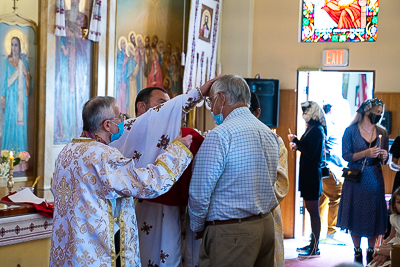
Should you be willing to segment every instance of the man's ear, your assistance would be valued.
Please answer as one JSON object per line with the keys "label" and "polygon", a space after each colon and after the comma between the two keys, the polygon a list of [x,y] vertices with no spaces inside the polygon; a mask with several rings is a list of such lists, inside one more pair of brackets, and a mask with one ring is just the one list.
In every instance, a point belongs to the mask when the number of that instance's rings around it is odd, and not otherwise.
{"label": "man's ear", "polygon": [[146,111],[146,104],[143,102],[138,102],[137,105],[138,113],[141,114],[145,113]]}
{"label": "man's ear", "polygon": [[112,123],[108,120],[106,120],[102,123],[101,127],[102,127],[104,131],[108,132],[112,131],[110,129],[110,123]]}
{"label": "man's ear", "polygon": [[261,109],[259,107],[255,112],[255,114],[254,114],[256,118],[260,118],[259,117],[261,113]]}
{"label": "man's ear", "polygon": [[221,104],[221,106],[226,106],[227,101],[226,97],[222,92],[218,92],[219,96],[218,94],[218,99],[221,99],[218,101],[222,101],[220,102]]}

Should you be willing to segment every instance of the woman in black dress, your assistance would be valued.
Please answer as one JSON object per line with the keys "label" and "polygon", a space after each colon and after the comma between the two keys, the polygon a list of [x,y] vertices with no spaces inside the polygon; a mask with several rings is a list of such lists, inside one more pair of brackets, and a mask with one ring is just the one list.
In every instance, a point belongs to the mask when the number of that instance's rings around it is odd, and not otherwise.
{"label": "woman in black dress", "polygon": [[306,208],[310,215],[312,232],[311,244],[297,250],[300,251],[299,257],[307,257],[320,255],[318,244],[321,226],[319,210],[319,199],[322,194],[322,176],[321,167],[323,160],[323,150],[325,141],[326,129],[326,124],[323,110],[314,101],[308,101],[301,104],[304,118],[307,124],[307,128],[300,140],[294,135],[288,135],[290,141],[292,146],[292,150],[298,150],[301,152],[299,178],[299,190],[304,201]]}

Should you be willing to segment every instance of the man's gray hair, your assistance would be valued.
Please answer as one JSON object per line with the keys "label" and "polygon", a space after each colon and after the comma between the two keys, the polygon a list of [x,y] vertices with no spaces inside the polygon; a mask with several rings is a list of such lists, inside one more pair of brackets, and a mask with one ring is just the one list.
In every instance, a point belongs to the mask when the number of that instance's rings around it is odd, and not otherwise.
{"label": "man's gray hair", "polygon": [[93,133],[97,131],[100,127],[103,122],[108,119],[114,119],[115,115],[113,107],[118,103],[114,97],[104,96],[106,97],[94,97],[86,102],[83,108],[82,114],[83,126],[83,130]]}
{"label": "man's gray hair", "polygon": [[211,90],[215,96],[218,92],[222,92],[226,96],[227,100],[227,105],[231,106],[239,103],[243,103],[250,107],[250,101],[251,97],[250,90],[245,80],[241,76],[237,75],[225,75],[220,78],[213,83]]}

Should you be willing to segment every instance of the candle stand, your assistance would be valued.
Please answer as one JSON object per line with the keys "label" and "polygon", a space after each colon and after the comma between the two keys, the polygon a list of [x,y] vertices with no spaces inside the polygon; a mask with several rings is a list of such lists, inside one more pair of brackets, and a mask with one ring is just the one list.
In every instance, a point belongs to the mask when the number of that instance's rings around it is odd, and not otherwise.
{"label": "candle stand", "polygon": [[10,168],[9,173],[9,177],[7,183],[8,193],[11,194],[14,184],[13,177],[13,169],[15,168],[11,167]]}

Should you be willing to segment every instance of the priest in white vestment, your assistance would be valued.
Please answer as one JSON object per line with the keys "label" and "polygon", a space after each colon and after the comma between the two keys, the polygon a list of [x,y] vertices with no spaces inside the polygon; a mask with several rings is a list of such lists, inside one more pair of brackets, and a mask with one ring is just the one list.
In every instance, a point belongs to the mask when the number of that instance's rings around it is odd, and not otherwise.
{"label": "priest in white vestment", "polygon": [[[140,167],[145,166],[156,159],[160,154],[164,152],[166,144],[180,133],[182,116],[194,108],[196,104],[202,100],[204,96],[208,96],[210,87],[217,78],[209,81],[200,88],[191,90],[186,94],[178,95],[170,101],[167,94],[165,94],[165,103],[149,108],[150,102],[148,98],[147,103],[148,111],[141,115],[140,109],[137,113],[139,117],[125,121],[124,131],[121,137],[110,145],[119,149],[125,157],[132,158],[136,160],[136,166]],[[187,254],[191,255],[188,260],[185,256],[186,263],[182,264],[182,257],[185,247],[181,239],[183,233],[190,239],[188,232],[191,229],[186,229],[185,234],[181,230],[181,212],[179,206],[169,206],[144,200],[142,201],[137,201],[135,205],[139,232],[139,241],[142,267],[165,266],[170,266],[174,267],[183,265],[186,266],[188,261],[192,261],[190,258],[193,254],[194,265],[198,262],[198,253],[193,246],[194,240],[186,240],[190,246],[186,250]],[[158,99],[162,99],[163,92],[154,90],[152,94],[156,94],[161,97],[154,97],[153,104]],[[143,103],[137,103],[137,107],[141,108]],[[147,139],[138,138],[145,135]]]}
{"label": "priest in white vestment", "polygon": [[[120,257],[122,266],[141,266],[138,239],[138,234],[133,197],[145,198],[154,198],[168,191],[191,162],[192,155],[188,148],[192,142],[190,136],[183,138],[177,135],[173,137],[154,160],[145,165],[136,166],[136,159],[126,158],[116,149],[107,145],[113,136],[119,132],[118,124],[123,121],[114,97],[95,97],[87,102],[83,109],[83,132],[81,138],[74,139],[62,149],[58,157],[52,183],[52,191],[54,195],[55,203],[50,259],[50,266],[115,266],[117,256],[115,252],[114,234],[120,228]],[[136,139],[146,141],[146,136],[138,135]]]}

